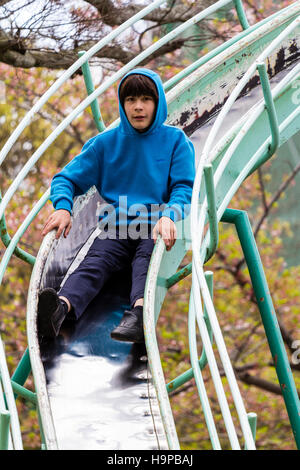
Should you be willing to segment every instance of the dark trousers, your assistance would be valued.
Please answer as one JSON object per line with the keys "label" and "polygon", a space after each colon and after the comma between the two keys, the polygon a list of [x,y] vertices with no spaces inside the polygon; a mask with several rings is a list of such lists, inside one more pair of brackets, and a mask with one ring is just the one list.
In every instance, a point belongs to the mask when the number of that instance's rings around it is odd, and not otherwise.
{"label": "dark trousers", "polygon": [[117,239],[111,239],[107,238],[103,239],[96,238],[90,248],[83,261],[69,277],[59,292],[59,295],[67,298],[71,302],[76,319],[81,316],[89,304],[100,291],[111,275],[131,265],[132,269],[132,286],[130,294],[130,301],[132,308],[137,299],[144,297],[144,290],[149,263],[154,246],[154,242],[150,234],[148,239],[119,239],[117,234]]}

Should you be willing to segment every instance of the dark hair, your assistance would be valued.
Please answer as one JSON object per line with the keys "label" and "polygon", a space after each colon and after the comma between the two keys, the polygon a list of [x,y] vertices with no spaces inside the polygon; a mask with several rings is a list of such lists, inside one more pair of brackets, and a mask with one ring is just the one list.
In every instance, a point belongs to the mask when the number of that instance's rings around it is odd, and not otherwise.
{"label": "dark hair", "polygon": [[120,101],[123,107],[126,96],[139,96],[143,95],[152,96],[156,105],[158,101],[158,92],[155,84],[153,80],[144,75],[140,74],[133,74],[125,78],[121,85],[119,92]]}

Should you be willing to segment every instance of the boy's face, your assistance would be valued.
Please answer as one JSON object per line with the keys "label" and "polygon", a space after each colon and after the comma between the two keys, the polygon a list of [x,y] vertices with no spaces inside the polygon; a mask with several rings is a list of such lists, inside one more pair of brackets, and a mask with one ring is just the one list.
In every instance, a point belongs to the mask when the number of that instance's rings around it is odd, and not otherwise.
{"label": "boy's face", "polygon": [[155,102],[152,96],[146,95],[142,95],[140,96],[127,96],[124,101],[124,109],[129,122],[137,131],[141,132],[150,126],[153,120],[155,111]]}

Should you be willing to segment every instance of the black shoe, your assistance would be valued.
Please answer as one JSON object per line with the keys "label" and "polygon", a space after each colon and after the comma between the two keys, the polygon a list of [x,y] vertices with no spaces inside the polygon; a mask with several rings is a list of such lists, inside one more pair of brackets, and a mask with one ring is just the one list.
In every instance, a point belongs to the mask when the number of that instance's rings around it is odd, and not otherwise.
{"label": "black shoe", "polygon": [[143,306],[138,306],[129,311],[125,310],[124,314],[120,323],[111,333],[111,338],[115,340],[138,343],[144,343],[143,318]]}
{"label": "black shoe", "polygon": [[58,336],[59,331],[62,324],[67,314],[68,309],[67,305],[64,301],[59,298],[56,292],[53,288],[45,288],[39,293],[38,312],[37,322],[38,328],[38,335],[40,336],[52,338]]}

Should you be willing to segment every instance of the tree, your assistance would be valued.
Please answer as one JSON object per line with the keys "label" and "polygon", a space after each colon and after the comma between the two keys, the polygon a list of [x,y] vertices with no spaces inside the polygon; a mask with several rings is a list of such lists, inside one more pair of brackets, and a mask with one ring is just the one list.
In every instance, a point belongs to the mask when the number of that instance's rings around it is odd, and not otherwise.
{"label": "tree", "polygon": [[[66,69],[76,61],[80,50],[87,50],[113,29],[122,24],[152,1],[147,0],[143,3],[139,2],[128,2],[124,0],[100,0],[79,1],[75,3],[58,0],[0,0],[0,61],[15,67],[27,68],[40,67],[51,69]],[[169,30],[187,20],[214,2],[213,0],[170,0],[147,15],[144,20],[131,28],[129,32],[103,48],[92,60],[108,69],[127,63],[156,39],[167,26]],[[205,21],[191,29],[187,33],[170,41],[144,61],[141,66],[158,57],[166,59],[166,54],[183,49],[200,49],[216,40],[223,41],[229,38],[235,29],[235,21],[236,15],[231,4],[217,13],[212,21]],[[250,0],[245,2],[250,19],[260,20],[267,9],[268,14],[287,2],[283,1],[278,5],[265,1],[262,9],[258,3]]]}
{"label": "tree", "polygon": [[[78,57],[78,51],[88,49],[114,28],[118,26],[137,13],[146,5],[139,3],[107,0],[103,1],[91,1],[79,2],[78,6],[61,0],[45,0],[40,10],[40,3],[35,0],[23,3],[12,1],[1,1],[0,25],[0,61],[16,67],[28,68],[33,67],[44,67],[56,69],[68,68]],[[126,37],[126,41],[118,39],[101,50],[97,56],[102,64],[114,62],[125,64],[135,57],[138,50],[142,50],[145,46],[144,41],[147,32],[156,30],[167,24],[181,23],[212,2],[205,0],[199,7],[199,2],[191,1],[169,2],[169,6],[162,6],[145,17],[145,21],[138,27],[141,31],[133,27]],[[182,38],[171,41],[151,56],[149,60],[180,48],[188,39]]]}

